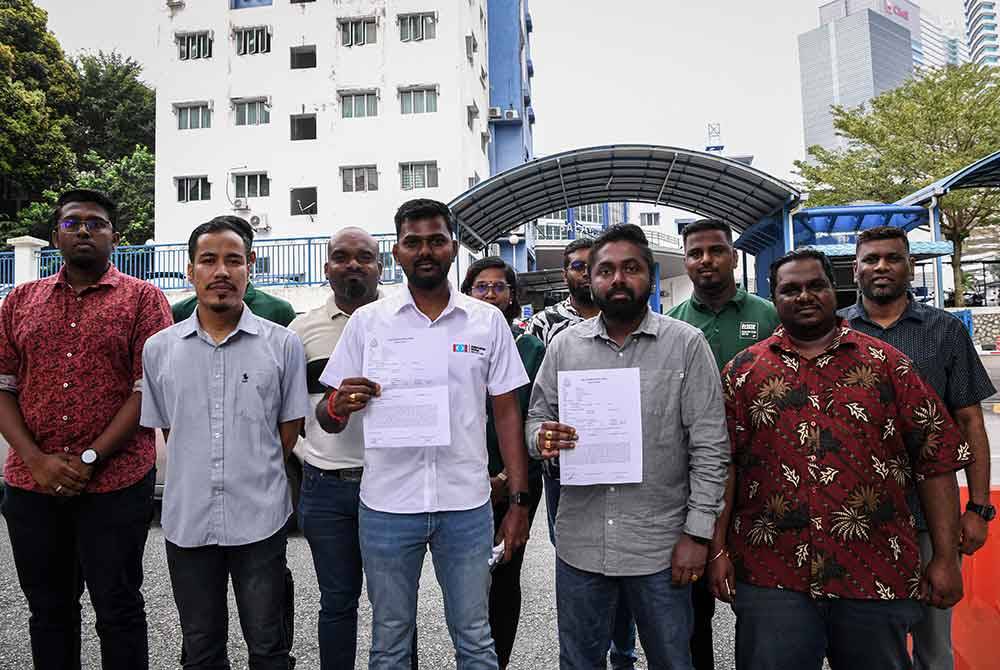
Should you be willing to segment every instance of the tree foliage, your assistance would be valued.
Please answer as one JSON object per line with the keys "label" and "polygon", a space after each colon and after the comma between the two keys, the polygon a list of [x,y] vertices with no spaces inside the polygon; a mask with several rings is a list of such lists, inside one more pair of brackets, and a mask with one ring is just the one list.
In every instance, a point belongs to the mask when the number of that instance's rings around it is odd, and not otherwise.
{"label": "tree foliage", "polygon": [[121,235],[121,244],[143,244],[153,236],[154,208],[154,178],[155,160],[151,150],[141,145],[135,145],[132,153],[117,160],[108,160],[92,151],[86,154],[81,161],[85,168],[74,175],[72,179],[56,189],[46,190],[41,199],[22,209],[8,235],[29,235],[48,240],[51,234],[51,222],[50,217],[60,192],[74,188],[84,188],[97,190],[106,194],[119,205],[119,216],[117,230]]}
{"label": "tree foliage", "polygon": [[[809,204],[818,206],[843,204],[864,199],[891,203],[1000,149],[1000,69],[971,64],[928,71],[898,88],[878,96],[865,105],[852,109],[833,107],[834,127],[846,141],[845,149],[829,150],[816,146],[808,148],[809,160],[795,163],[809,193]],[[942,235],[954,244],[953,268],[956,286],[962,286],[961,261],[967,240],[1000,225],[1000,191],[979,189],[954,191],[942,199]],[[961,292],[956,290],[956,304],[961,305]]]}
{"label": "tree foliage", "polygon": [[103,158],[114,160],[130,155],[138,144],[154,149],[155,131],[155,91],[141,81],[142,66],[136,61],[117,52],[108,53],[100,51],[96,54],[83,54],[77,58],[76,65],[80,79],[80,99],[77,109],[74,148],[78,156],[95,149]]}

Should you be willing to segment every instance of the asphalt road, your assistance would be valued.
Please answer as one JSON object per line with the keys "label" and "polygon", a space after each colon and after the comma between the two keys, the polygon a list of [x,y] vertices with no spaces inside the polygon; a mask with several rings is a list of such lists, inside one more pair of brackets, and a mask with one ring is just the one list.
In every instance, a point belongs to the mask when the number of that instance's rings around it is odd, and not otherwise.
{"label": "asphalt road", "polygon": [[[558,667],[558,645],[554,588],[554,553],[547,536],[544,509],[539,509],[524,563],[522,575],[523,604],[521,622],[510,668],[553,669]],[[155,526],[150,532],[145,555],[145,594],[148,612],[151,667],[155,670],[176,670],[180,642],[180,628],[170,588],[161,529]],[[28,613],[25,601],[17,583],[5,524],[0,519],[0,668],[7,670],[30,669],[31,665],[27,626]],[[299,660],[298,668],[304,670],[319,668],[316,628],[319,605],[319,597],[311,554],[304,537],[294,535],[289,541],[288,560],[296,582],[296,629],[293,653]],[[452,645],[444,621],[442,599],[429,558],[424,565],[419,602],[418,632],[420,665],[427,670],[455,668]],[[716,667],[722,669],[734,668],[733,651],[734,619],[729,608],[720,603],[715,621],[717,654]],[[83,669],[100,670],[98,641],[93,627],[94,617],[84,595]],[[229,651],[234,670],[247,668],[246,650],[243,645],[234,602],[230,596],[230,628]],[[358,669],[367,667],[371,610],[363,593],[360,611]],[[645,660],[641,658],[637,668],[646,669]]]}

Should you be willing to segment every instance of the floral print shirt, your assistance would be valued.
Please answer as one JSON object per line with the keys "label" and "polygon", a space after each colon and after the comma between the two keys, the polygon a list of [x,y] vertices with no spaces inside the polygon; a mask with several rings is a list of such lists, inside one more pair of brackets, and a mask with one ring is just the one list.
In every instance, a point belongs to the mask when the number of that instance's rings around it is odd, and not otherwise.
{"label": "floral print shirt", "polygon": [[899,599],[916,597],[921,575],[914,520],[906,503],[906,488],[913,482],[962,469],[972,461],[971,452],[940,400],[904,355],[882,341],[853,330],[841,320],[836,338],[822,354],[812,360],[801,357],[780,325],[772,336],[740,353],[723,371],[727,416],[738,480],[728,540],[738,579],[761,587],[781,588],[810,593],[814,598]]}

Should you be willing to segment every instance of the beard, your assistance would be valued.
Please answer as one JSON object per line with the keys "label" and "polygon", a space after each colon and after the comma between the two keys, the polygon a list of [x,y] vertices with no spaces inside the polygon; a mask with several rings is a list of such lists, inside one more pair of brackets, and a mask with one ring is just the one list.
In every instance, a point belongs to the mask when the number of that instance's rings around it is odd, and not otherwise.
{"label": "beard", "polygon": [[887,287],[878,287],[871,283],[861,285],[861,292],[864,297],[878,304],[887,304],[893,302],[906,294],[908,287],[904,284],[894,284]]}
{"label": "beard", "polygon": [[345,298],[350,301],[356,301],[366,296],[369,292],[369,288],[361,277],[355,276],[350,276],[338,283],[339,292]]}
{"label": "beard", "polygon": [[592,301],[598,306],[605,317],[617,321],[628,321],[638,318],[647,308],[647,303],[653,289],[649,286],[643,295],[638,295],[626,286],[612,288],[609,294],[622,292],[628,296],[629,300],[624,302],[620,301],[610,300],[605,296],[600,296],[594,292]]}
{"label": "beard", "polygon": [[[437,288],[447,280],[447,274],[451,264],[447,268],[437,261],[430,261],[435,264],[435,272],[429,275],[425,274],[417,274],[415,263],[413,276],[406,275],[408,282],[415,287],[421,290],[432,290]],[[424,263],[428,261],[422,258],[419,262]]]}
{"label": "beard", "polygon": [[589,284],[574,284],[568,286],[569,292],[576,303],[583,305],[589,305],[594,304],[594,298]]}

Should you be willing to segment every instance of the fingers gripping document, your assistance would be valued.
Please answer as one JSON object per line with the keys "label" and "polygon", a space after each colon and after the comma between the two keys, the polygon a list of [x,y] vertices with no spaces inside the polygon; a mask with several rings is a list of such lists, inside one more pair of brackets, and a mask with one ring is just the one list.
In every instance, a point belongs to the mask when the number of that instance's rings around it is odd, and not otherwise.
{"label": "fingers gripping document", "polygon": [[373,334],[366,343],[364,361],[364,376],[381,385],[381,395],[371,400],[364,412],[364,435],[366,448],[394,448],[440,446],[451,442],[448,387],[448,342],[445,330],[416,330],[399,330]]}
{"label": "fingers gripping document", "polygon": [[579,437],[575,449],[560,451],[561,484],[566,485],[637,483],[642,482],[642,433],[639,368],[622,369],[559,371],[558,379],[559,422],[575,428]]}

